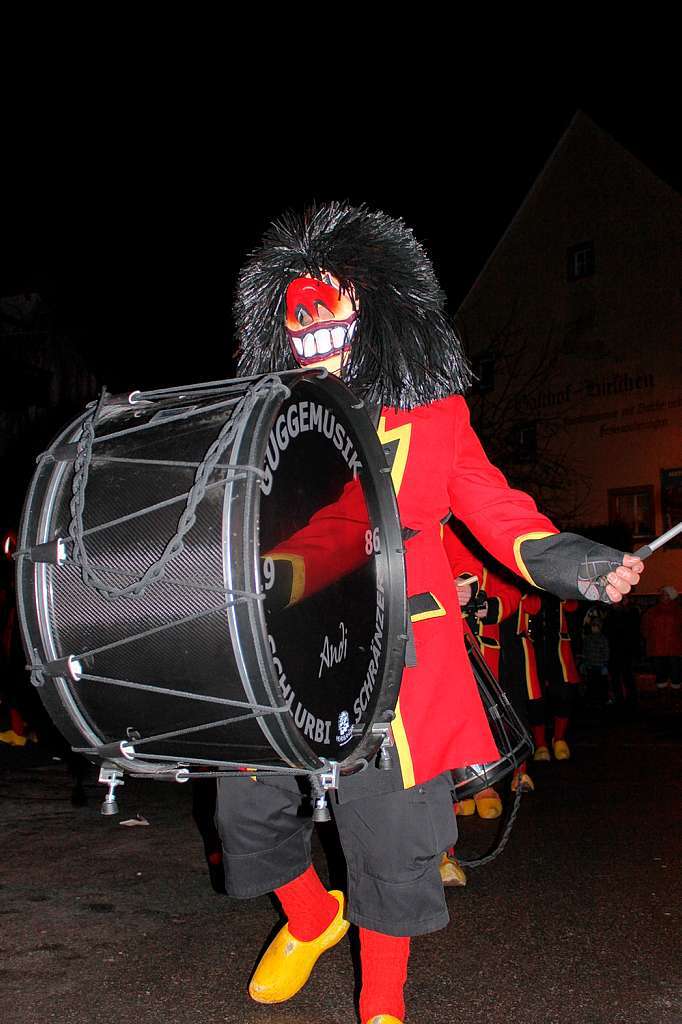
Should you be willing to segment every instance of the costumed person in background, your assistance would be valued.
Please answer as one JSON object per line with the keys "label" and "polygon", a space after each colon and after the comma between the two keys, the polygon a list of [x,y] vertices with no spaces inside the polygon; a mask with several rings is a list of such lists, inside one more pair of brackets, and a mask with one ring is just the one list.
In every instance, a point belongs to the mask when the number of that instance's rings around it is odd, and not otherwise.
{"label": "costumed person in background", "polygon": [[[500,680],[500,623],[515,611],[520,595],[519,591],[486,564],[462,537],[461,525],[450,519],[443,529],[443,543],[457,587],[464,617],[468,626],[478,643],[484,658],[496,679]],[[481,818],[496,819],[502,812],[502,802],[499,795],[493,787],[487,787],[472,798],[458,803],[457,813],[465,816],[477,812]]]}
{"label": "costumed person in background", "polygon": [[547,737],[547,711],[545,694],[553,719],[552,751],[556,760],[569,760],[571,753],[566,737],[569,726],[575,686],[582,681],[575,661],[567,616],[578,610],[578,602],[572,599],[558,600],[550,594],[542,594],[541,611],[535,618],[533,626],[533,641],[535,646],[542,693],[541,697],[530,701],[528,713],[535,746],[534,761],[546,762],[551,760]]}
{"label": "costumed person in background", "polygon": [[659,589],[657,603],[645,611],[641,620],[641,631],[646,644],[646,651],[653,664],[657,689],[664,689],[669,686],[678,690],[682,685],[682,607],[679,603],[679,594],[675,586],[669,585]]}
{"label": "costumed person in background", "polygon": [[[538,593],[523,593],[518,589],[516,605],[512,614],[503,620],[500,629],[501,656],[500,661],[500,680],[517,714],[526,727],[530,729],[529,716],[529,701],[541,699],[542,693],[530,624],[533,616],[541,611],[541,599]],[[519,788],[524,792],[532,792],[535,788],[532,778],[528,775],[525,762],[514,771],[511,786],[513,793]],[[516,603],[509,597],[512,606]]]}
{"label": "costumed person in background", "polygon": [[[444,313],[444,297],[425,252],[404,223],[379,212],[333,203],[276,221],[240,273],[236,305],[240,375],[254,375],[303,367],[323,368],[338,375],[367,405],[389,460],[405,537],[407,579],[417,664],[404,670],[393,726],[397,754],[392,771],[381,771],[374,765],[341,780],[331,803],[348,866],[348,896],[326,890],[310,861],[311,820],[301,816],[301,792],[290,776],[220,778],[216,818],[223,842],[226,890],[243,899],[274,891],[288,919],[262,956],[248,988],[255,1001],[272,1004],[291,998],[305,983],[319,956],[340,941],[351,922],[359,927],[362,975],[360,1024],[395,1024],[405,1019],[404,995],[411,937],[439,929],[449,921],[439,870],[441,854],[457,840],[450,768],[497,758],[463,645],[457,593],[441,541],[441,522],[452,510],[497,559],[532,582],[569,598],[598,589],[607,600],[617,600],[636,583],[644,566],[637,558],[558,531],[526,494],[510,489],[503,475],[489,463],[472,428],[462,394],[471,379],[459,341]],[[292,599],[305,600],[306,564],[291,565]],[[327,559],[334,550],[334,537],[327,539]]]}
{"label": "costumed person in background", "polygon": [[583,647],[579,661],[581,673],[584,677],[589,691],[596,699],[597,706],[604,709],[608,703],[613,703],[613,697],[610,690],[610,679],[608,673],[609,647],[607,638],[603,634],[602,626],[603,622],[593,614],[589,625],[585,627],[583,638]]}
{"label": "costumed person in background", "polygon": [[609,642],[603,631],[603,619],[593,615],[583,629],[582,648],[579,660],[579,669],[585,680],[589,693],[596,698],[595,702],[602,709],[614,701],[610,690],[609,663]]}
{"label": "costumed person in background", "polygon": [[635,679],[635,665],[641,654],[642,641],[640,625],[640,614],[636,604],[626,595],[622,601],[609,607],[602,631],[609,642],[610,654],[609,669],[613,696],[616,703],[634,710],[637,704],[637,691]]}

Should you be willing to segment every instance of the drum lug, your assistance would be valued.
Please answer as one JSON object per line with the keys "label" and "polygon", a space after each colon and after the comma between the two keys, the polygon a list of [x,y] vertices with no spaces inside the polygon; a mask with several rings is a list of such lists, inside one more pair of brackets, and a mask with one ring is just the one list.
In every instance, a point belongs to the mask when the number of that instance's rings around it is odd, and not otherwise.
{"label": "drum lug", "polygon": [[67,561],[68,557],[67,543],[61,538],[55,538],[54,540],[33,546],[27,555],[32,563],[46,563],[61,566]]}
{"label": "drum lug", "polygon": [[69,679],[74,682],[78,682],[81,678],[83,674],[83,670],[81,662],[75,656],[70,655],[65,657],[48,662],[40,666],[41,672],[50,677],[55,678],[62,678]]}
{"label": "drum lug", "polygon": [[108,791],[101,806],[101,814],[107,816],[118,814],[118,806],[115,795],[116,786],[124,785],[123,773],[112,765],[103,763],[100,769],[99,777],[98,781],[108,786]]}
{"label": "drum lug", "polygon": [[372,735],[382,737],[382,742],[378,754],[378,768],[381,770],[390,771],[393,767],[393,757],[390,748],[394,747],[395,743],[392,730],[390,723],[374,723],[371,728]]}

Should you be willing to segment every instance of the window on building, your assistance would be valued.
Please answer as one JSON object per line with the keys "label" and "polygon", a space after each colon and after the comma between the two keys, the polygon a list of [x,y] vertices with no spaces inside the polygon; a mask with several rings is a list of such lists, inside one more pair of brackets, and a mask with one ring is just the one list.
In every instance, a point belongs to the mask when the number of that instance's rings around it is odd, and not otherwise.
{"label": "window on building", "polygon": [[654,537],[655,533],[654,510],[654,490],[652,484],[618,489],[608,490],[609,522],[613,524],[619,523],[625,525],[631,533],[633,541],[644,542]]}
{"label": "window on building", "polygon": [[594,246],[592,240],[575,245],[568,248],[567,253],[567,277],[568,281],[573,281],[592,276],[595,271]]}

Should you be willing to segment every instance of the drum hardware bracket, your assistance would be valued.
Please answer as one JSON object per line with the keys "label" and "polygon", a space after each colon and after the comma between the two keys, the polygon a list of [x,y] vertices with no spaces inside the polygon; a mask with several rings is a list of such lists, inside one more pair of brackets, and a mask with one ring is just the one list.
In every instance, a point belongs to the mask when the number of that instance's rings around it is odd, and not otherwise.
{"label": "drum hardware bracket", "polygon": [[117,815],[119,810],[115,794],[116,787],[124,784],[123,773],[113,766],[105,762],[101,765],[98,781],[108,786],[108,791],[101,806],[101,814],[106,816]]}
{"label": "drum hardware bracket", "polygon": [[327,792],[338,787],[339,771],[339,763],[332,761],[327,763],[322,771],[316,774],[311,774],[310,780],[313,798],[313,811],[312,818],[314,822],[327,822],[331,820],[331,815],[327,801]]}
{"label": "drum hardware bracket", "polygon": [[390,771],[393,767],[393,757],[390,748],[394,747],[395,743],[392,728],[389,722],[383,723],[374,723],[371,728],[371,735],[383,738],[378,753],[378,768],[381,770]]}
{"label": "drum hardware bracket", "polygon": [[65,657],[41,664],[27,667],[33,674],[38,671],[43,674],[53,678],[67,678],[74,682],[78,682],[82,678],[83,670],[81,662],[73,656],[71,655]]}
{"label": "drum hardware bracket", "polygon": [[36,545],[29,549],[28,552],[20,552],[23,554],[27,553],[30,561],[34,563],[45,563],[60,566],[66,563],[68,559],[68,553],[67,542],[61,538],[56,538],[51,541]]}
{"label": "drum hardware bracket", "polygon": [[32,685],[37,688],[42,687],[45,683],[45,678],[38,650],[34,647],[32,650],[32,655],[34,659],[34,664],[25,666],[30,673],[30,680]]}

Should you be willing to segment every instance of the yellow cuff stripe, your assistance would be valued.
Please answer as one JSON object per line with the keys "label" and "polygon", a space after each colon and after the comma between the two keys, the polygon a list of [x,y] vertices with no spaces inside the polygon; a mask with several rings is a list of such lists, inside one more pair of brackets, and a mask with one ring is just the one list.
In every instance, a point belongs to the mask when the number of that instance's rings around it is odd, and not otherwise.
{"label": "yellow cuff stripe", "polygon": [[527,540],[542,539],[556,535],[548,530],[543,532],[532,532],[519,536],[514,542],[513,549],[514,559],[520,573],[532,586],[536,587],[538,586],[533,579],[525,565],[521,556],[520,550],[522,543]]}

